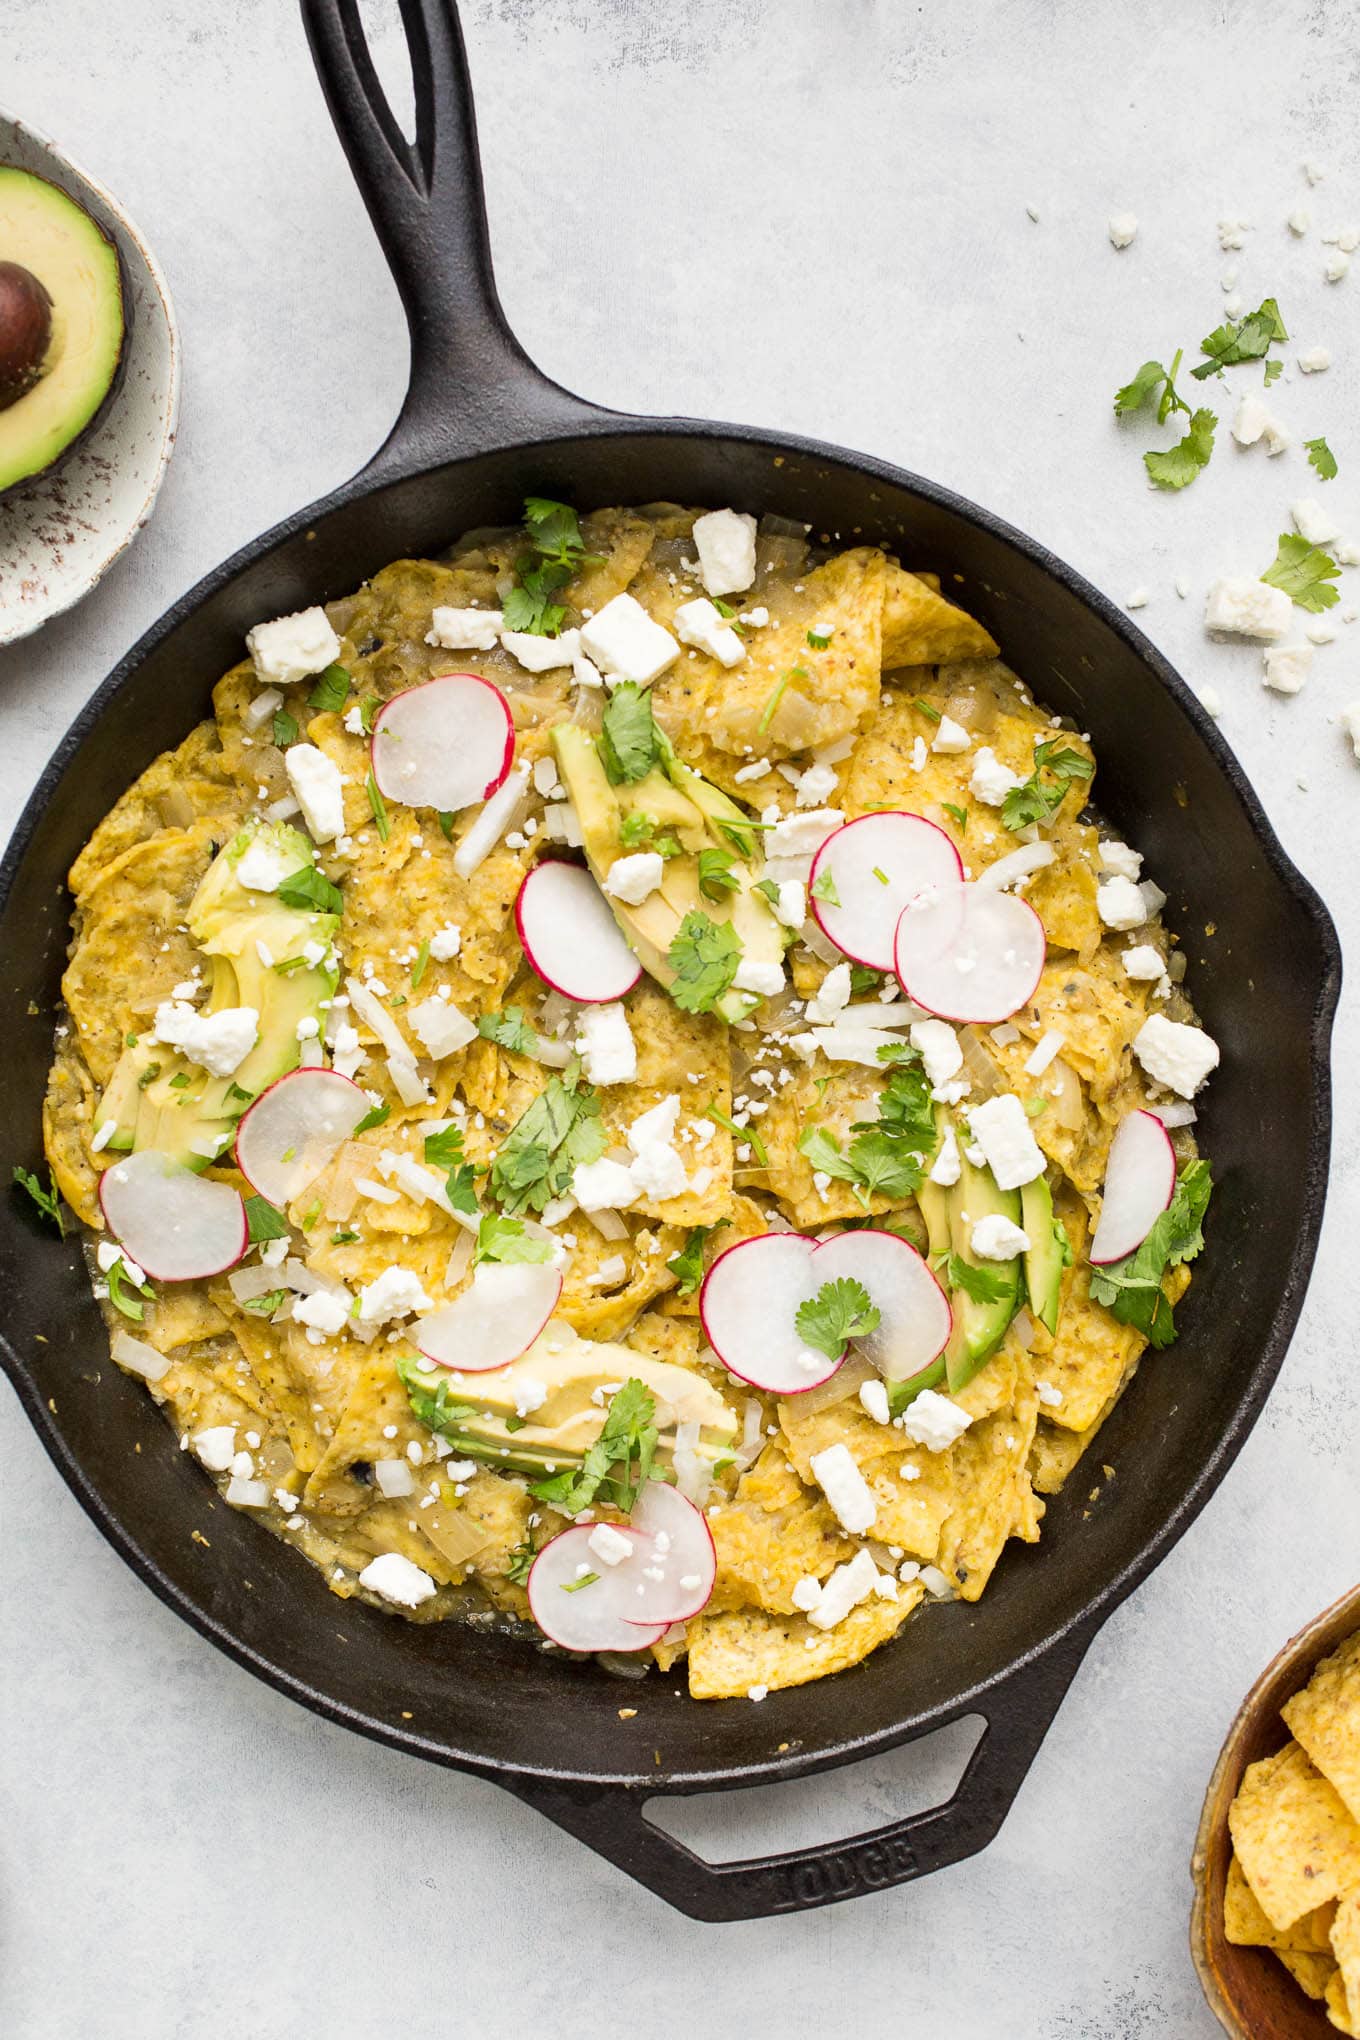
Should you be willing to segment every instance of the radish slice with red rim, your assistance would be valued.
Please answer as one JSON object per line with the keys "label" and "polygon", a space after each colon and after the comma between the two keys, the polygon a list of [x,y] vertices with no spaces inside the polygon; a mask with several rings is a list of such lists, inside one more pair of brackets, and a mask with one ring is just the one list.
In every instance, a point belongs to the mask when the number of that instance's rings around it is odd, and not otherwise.
{"label": "radish slice with red rim", "polygon": [[1150,1112],[1139,1109],[1128,1113],[1120,1122],[1110,1145],[1099,1220],[1088,1253],[1092,1265],[1105,1265],[1125,1258],[1140,1246],[1174,1195],[1176,1176],[1175,1153],[1163,1123]]}
{"label": "radish slice with red rim", "polygon": [[807,1345],[796,1329],[798,1307],[815,1295],[819,1284],[813,1272],[816,1243],[796,1233],[772,1232],[734,1244],[714,1260],[704,1279],[700,1295],[700,1313],[707,1341],[730,1373],[760,1389],[780,1395],[804,1393],[830,1378],[843,1362],[844,1352],[833,1358]]}
{"label": "radish slice with red rim", "polygon": [[906,996],[932,1014],[960,1023],[995,1024],[1004,1021],[1028,1002],[1039,984],[1047,952],[1043,923],[1029,904],[1013,894],[989,890],[978,885],[954,882],[924,893],[903,910],[896,929],[895,968]]}
{"label": "radish slice with red rim", "polygon": [[416,1322],[412,1338],[424,1358],[461,1374],[488,1371],[505,1367],[525,1353],[550,1320],[561,1293],[562,1281],[558,1268],[547,1264],[506,1264],[487,1262],[475,1269],[470,1286],[450,1304]]}
{"label": "radish slice with red rim", "polygon": [[630,1570],[651,1540],[625,1527],[622,1533],[636,1540],[634,1556],[610,1568],[589,1547],[595,1525],[579,1524],[563,1531],[540,1550],[528,1574],[527,1593],[532,1617],[546,1636],[565,1650],[580,1652],[644,1650],[661,1638],[668,1622],[645,1625],[628,1618],[623,1609],[636,1606],[636,1578]]}
{"label": "radish slice with red rim", "polygon": [[716,1553],[709,1526],[701,1510],[672,1486],[653,1479],[644,1486],[626,1526],[618,1526],[626,1536],[643,1532],[644,1548],[612,1570],[629,1576],[632,1604],[627,1620],[647,1626],[685,1621],[698,1614],[711,1598],[716,1575]]}
{"label": "radish slice with red rim", "polygon": [[641,965],[627,944],[602,891],[588,870],[557,858],[539,862],[524,879],[515,905],[516,923],[523,949],[535,973],[554,990],[576,1003],[607,1003],[623,997],[642,977]]}
{"label": "radish slice with red rim", "polygon": [[371,1110],[371,1099],[357,1083],[333,1070],[309,1066],[291,1071],[266,1089],[244,1112],[237,1130],[235,1153],[237,1165],[253,1189],[278,1207],[288,1204],[317,1178]]}
{"label": "radish slice with red rim", "polygon": [[[860,817],[834,832],[817,851],[810,870],[809,906],[821,930],[841,952],[862,964],[884,972],[893,970],[895,929],[904,907],[928,888],[961,881],[963,868],[957,849],[944,831],[920,815],[904,811],[885,811]],[[818,881],[835,895],[833,899],[818,897]]]}
{"label": "radish slice with red rim", "polygon": [[506,697],[490,682],[475,674],[442,675],[399,693],[383,705],[374,719],[371,743],[372,770],[382,796],[407,805],[455,812],[490,797],[508,778],[514,754],[514,721]]}
{"label": "radish slice with red rim", "polygon": [[233,1187],[198,1175],[182,1163],[159,1151],[147,1149],[136,1152],[106,1168],[100,1178],[99,1195],[104,1218],[121,1247],[153,1279],[164,1283],[203,1279],[233,1267],[244,1255],[249,1239],[244,1201]]}
{"label": "radish slice with red rim", "polygon": [[817,1289],[827,1281],[848,1278],[861,1282],[881,1316],[876,1330],[856,1340],[856,1348],[889,1382],[905,1381],[930,1365],[946,1347],[952,1328],[952,1313],[947,1297],[923,1257],[905,1239],[884,1230],[865,1228],[839,1234],[816,1247],[812,1274]]}

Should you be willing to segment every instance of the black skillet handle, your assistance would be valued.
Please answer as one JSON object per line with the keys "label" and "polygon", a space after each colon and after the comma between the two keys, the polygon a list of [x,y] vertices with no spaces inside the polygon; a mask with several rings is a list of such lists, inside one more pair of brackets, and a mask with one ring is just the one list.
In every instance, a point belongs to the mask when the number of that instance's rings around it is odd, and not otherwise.
{"label": "black skillet handle", "polygon": [[508,328],[495,286],[470,84],[455,0],[399,0],[414,85],[416,132],[414,144],[404,138],[378,80],[354,0],[301,0],[306,33],[332,118],[402,298],[411,338],[410,387],[393,432],[365,471],[367,477],[417,471],[450,458],[556,434],[580,434],[608,414],[565,391],[540,373]]}
{"label": "black skillet handle", "polygon": [[785,1854],[712,1864],[646,1819],[645,1804],[656,1792],[643,1788],[590,1787],[535,1779],[504,1780],[509,1790],[686,1915],[709,1923],[745,1920],[816,1908],[910,1881],[972,1856],[987,1846],[999,1830],[1098,1626],[1087,1623],[1020,1667],[979,1701],[963,1704],[945,1720],[981,1713],[987,1724],[951,1800],[925,1810],[867,1834]]}

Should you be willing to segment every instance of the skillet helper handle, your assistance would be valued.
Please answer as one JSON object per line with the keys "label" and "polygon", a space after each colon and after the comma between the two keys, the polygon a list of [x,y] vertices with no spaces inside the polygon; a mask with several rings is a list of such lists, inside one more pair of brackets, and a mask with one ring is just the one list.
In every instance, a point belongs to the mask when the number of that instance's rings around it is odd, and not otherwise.
{"label": "skillet helper handle", "polygon": [[355,0],[301,0],[305,30],[329,110],[399,291],[411,335],[409,390],[391,435],[364,472],[367,477],[413,472],[450,458],[561,433],[575,435],[606,414],[550,382],[527,357],[508,327],[495,286],[473,105],[464,46],[454,0],[399,0],[414,89],[416,139],[409,143],[397,123],[374,68]]}
{"label": "skillet helper handle", "polygon": [[645,1805],[656,1793],[650,1789],[582,1786],[537,1779],[502,1780],[516,1795],[682,1912],[705,1922],[739,1921],[809,1910],[914,1880],[980,1852],[998,1833],[1098,1625],[1086,1624],[1017,1669],[979,1702],[961,1705],[946,1721],[980,1712],[987,1724],[951,1800],[863,1835],[778,1855],[724,1863],[711,1863],[646,1819]]}

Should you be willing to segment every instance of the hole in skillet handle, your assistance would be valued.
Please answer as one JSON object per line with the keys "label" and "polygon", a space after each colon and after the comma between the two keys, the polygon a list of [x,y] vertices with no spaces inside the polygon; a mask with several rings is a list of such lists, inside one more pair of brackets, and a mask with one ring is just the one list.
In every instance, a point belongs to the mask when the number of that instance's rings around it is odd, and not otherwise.
{"label": "hole in skillet handle", "polygon": [[[969,1694],[934,1730],[982,1718],[984,1725],[951,1798],[863,1834],[736,1861],[709,1861],[648,1815],[659,1796],[642,1787],[603,1787],[501,1777],[502,1785],[683,1913],[707,1923],[746,1920],[817,1908],[905,1883],[971,1856],[987,1846],[998,1832],[1098,1626],[1089,1622],[1075,1627],[1039,1656],[1025,1661],[983,1694]],[[776,1732],[779,1694],[762,1703]],[[751,1707],[747,1700],[704,1704]]]}

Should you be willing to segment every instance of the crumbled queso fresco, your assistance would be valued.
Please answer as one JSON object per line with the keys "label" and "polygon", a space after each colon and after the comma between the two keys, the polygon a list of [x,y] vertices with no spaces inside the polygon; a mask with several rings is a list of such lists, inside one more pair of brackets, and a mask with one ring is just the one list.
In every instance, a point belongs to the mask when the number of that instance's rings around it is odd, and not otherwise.
{"label": "crumbled queso fresco", "polygon": [[[727,505],[590,511],[530,498],[523,527],[471,535],[438,561],[398,561],[341,601],[258,623],[214,693],[214,713],[130,787],[72,867],[75,915],[45,1133],[56,1185],[85,1227],[115,1360],[143,1379],[206,1481],[310,1559],[328,1588],[417,1622],[504,1613],[542,1646],[684,1664],[692,1697],[765,1696],[851,1665],[895,1636],[922,1601],[980,1596],[1012,1537],[1029,1543],[1153,1336],[1171,1339],[1209,1189],[1196,1120],[1220,1051],[1195,1017],[1159,874],[1101,821],[1091,740],[1048,715],[968,608],[973,590],[874,546]],[[1277,588],[1225,581],[1214,596],[1215,625],[1273,642],[1272,686],[1294,692],[1307,674]],[[1138,222],[1116,215],[1109,238],[1128,249]],[[1322,510],[1298,505],[1300,531],[1326,529]]]}

